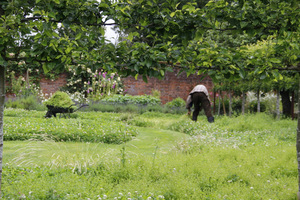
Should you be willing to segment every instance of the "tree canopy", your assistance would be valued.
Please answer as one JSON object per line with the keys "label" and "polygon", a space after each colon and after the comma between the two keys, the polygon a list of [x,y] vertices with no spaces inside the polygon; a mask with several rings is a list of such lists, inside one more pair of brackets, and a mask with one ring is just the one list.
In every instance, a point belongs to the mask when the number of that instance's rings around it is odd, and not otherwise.
{"label": "tree canopy", "polygon": [[[106,69],[119,71],[125,75],[131,75],[142,74],[146,81],[146,76],[162,77],[166,70],[172,70],[172,66],[180,62],[180,67],[189,74],[194,73],[207,73],[213,78],[242,78],[250,72],[255,76],[281,78],[280,71],[288,69],[299,70],[299,18],[299,2],[295,0],[288,0],[284,1],[276,0],[269,1],[265,0],[244,1],[206,0],[199,1],[191,0],[180,1],[142,0],[99,1],[93,0],[88,1],[80,0],[34,0],[28,1],[22,0],[14,1],[2,1],[0,8],[1,55],[0,64],[4,66],[15,64],[20,61],[24,61],[28,64],[42,66],[45,72],[62,71],[67,65],[88,65]],[[111,18],[121,31],[127,32],[127,39],[115,45],[104,39],[105,26],[112,25],[108,22]],[[261,48],[253,51],[253,46],[262,41],[273,44],[265,48]]]}
{"label": "tree canopy", "polygon": [[[153,63],[149,55],[156,56],[157,60],[165,61],[170,64],[179,63],[182,68],[189,73],[208,73],[213,78],[231,78],[243,78],[249,73],[262,78],[272,76],[280,79],[280,70],[292,69],[299,70],[299,2],[293,0],[289,1],[206,1],[200,6],[194,1],[189,1],[184,4],[173,1],[153,1],[134,0],[130,1],[120,1],[118,8],[122,14],[117,16],[116,22],[124,29],[131,31],[128,36],[128,44],[135,47],[133,52],[127,51],[132,60],[138,61],[142,59],[147,70],[147,63]],[[273,43],[266,48],[260,48],[255,51],[251,50],[256,45],[263,40],[267,43]],[[147,49],[147,54],[139,49]],[[133,72],[141,72],[132,68]]]}

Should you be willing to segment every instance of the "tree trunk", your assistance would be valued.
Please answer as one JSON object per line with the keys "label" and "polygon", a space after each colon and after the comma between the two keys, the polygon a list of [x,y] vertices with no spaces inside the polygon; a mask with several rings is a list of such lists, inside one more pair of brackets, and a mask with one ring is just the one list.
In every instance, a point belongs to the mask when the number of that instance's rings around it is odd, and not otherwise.
{"label": "tree trunk", "polygon": [[280,90],[281,100],[282,98],[283,115],[286,117],[291,117],[291,103],[289,91],[283,90],[281,92]]}
{"label": "tree trunk", "polygon": [[218,117],[220,115],[221,103],[220,92],[219,90],[218,101]]}
{"label": "tree trunk", "polygon": [[279,119],[280,119],[280,95],[278,90],[277,94],[276,109],[276,118]]}
{"label": "tree trunk", "polygon": [[213,98],[214,99],[213,102],[214,100],[213,112],[214,116],[215,115],[216,101],[216,92],[214,91],[213,96],[214,94]]}
{"label": "tree trunk", "polygon": [[291,109],[291,115],[293,121],[295,117],[294,115],[294,111],[295,99],[294,90],[292,93]]}
{"label": "tree trunk", "polygon": [[229,117],[231,117],[232,111],[232,98],[231,91],[229,91]]}
{"label": "tree trunk", "polygon": [[260,113],[260,91],[258,88],[257,95],[257,113]]}
{"label": "tree trunk", "polygon": [[300,78],[299,80],[298,97],[298,122],[297,135],[297,139],[296,144],[297,152],[298,168],[298,200],[300,200]]}
{"label": "tree trunk", "polygon": [[242,115],[246,114],[245,113],[245,108],[246,98],[246,94],[243,90],[242,97]]}
{"label": "tree trunk", "polygon": [[2,173],[2,169],[3,147],[3,120],[4,110],[5,92],[5,67],[1,66],[0,67],[0,197],[1,195],[1,191]]}
{"label": "tree trunk", "polygon": [[224,98],[221,92],[222,105],[223,107],[223,115],[226,116],[227,114],[226,115],[226,110],[224,102]]}

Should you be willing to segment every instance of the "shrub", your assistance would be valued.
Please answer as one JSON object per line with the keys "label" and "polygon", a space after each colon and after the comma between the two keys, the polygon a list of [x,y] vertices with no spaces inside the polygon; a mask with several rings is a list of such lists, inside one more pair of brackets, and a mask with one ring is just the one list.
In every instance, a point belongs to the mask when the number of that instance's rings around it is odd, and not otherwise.
{"label": "shrub", "polygon": [[165,105],[170,108],[175,107],[185,107],[186,103],[182,98],[178,97],[179,98],[174,99],[171,101],[166,103]]}
{"label": "shrub", "polygon": [[156,98],[160,99],[161,95],[161,92],[158,90],[154,90],[153,88],[152,92],[152,96]]}

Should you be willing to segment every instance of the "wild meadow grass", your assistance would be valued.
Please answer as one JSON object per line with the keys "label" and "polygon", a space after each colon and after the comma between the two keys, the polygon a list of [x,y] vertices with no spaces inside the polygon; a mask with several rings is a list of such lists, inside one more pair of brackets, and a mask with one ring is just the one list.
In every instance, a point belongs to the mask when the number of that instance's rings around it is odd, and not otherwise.
{"label": "wild meadow grass", "polygon": [[[198,122],[193,122],[185,115],[178,115],[147,112],[140,115],[129,113],[118,114],[114,113],[101,113],[97,112],[85,113],[78,112],[76,118],[56,120],[64,126],[64,120],[92,121],[96,118],[103,123],[122,123],[136,129],[138,134],[131,139],[121,144],[111,144],[95,142],[53,142],[53,140],[35,141],[4,141],[4,152],[2,190],[2,199],[150,199],[276,199],[285,200],[296,199],[298,173],[295,142],[296,138],[296,122],[289,119],[277,120],[266,114],[238,116],[233,118],[225,117],[216,117],[215,123],[209,124],[204,116],[200,116]],[[22,114],[30,123],[39,117],[38,113]],[[12,116],[14,111],[5,112],[4,120]]]}

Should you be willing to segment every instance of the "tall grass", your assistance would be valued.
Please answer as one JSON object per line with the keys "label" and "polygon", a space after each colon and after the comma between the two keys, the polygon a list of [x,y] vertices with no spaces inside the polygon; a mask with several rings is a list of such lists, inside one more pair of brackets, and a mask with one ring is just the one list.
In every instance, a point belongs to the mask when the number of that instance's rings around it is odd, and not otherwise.
{"label": "tall grass", "polygon": [[204,116],[200,116],[197,123],[193,122],[185,115],[177,115],[148,112],[141,115],[129,113],[118,114],[114,113],[79,113],[77,120],[86,120],[96,116],[108,122],[112,120],[135,124],[134,120],[146,123],[141,127],[135,127],[139,132],[136,138],[120,145],[95,143],[53,142],[49,141],[29,142],[4,142],[3,186],[2,193],[4,199],[274,199],[283,200],[296,199],[297,185],[297,162],[295,144],[296,122],[289,120],[276,120],[265,114],[243,116],[231,118],[226,117],[218,118],[210,125]]}

